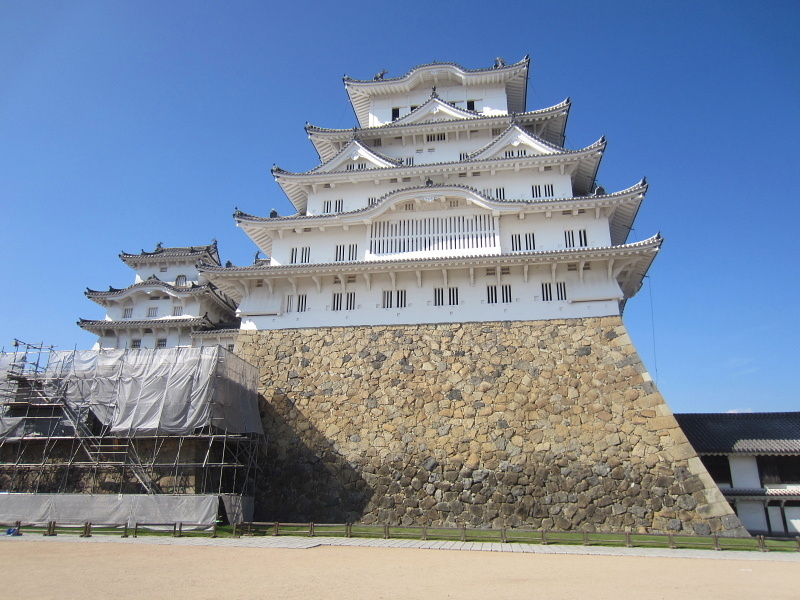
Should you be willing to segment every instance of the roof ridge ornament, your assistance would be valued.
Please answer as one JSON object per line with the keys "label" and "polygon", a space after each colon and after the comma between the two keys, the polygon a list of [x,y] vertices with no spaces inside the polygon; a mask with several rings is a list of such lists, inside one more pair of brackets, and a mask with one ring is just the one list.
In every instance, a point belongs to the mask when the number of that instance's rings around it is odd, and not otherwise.
{"label": "roof ridge ornament", "polygon": [[494,69],[498,69],[506,66],[506,62],[503,58],[499,56],[495,58],[493,67]]}
{"label": "roof ridge ornament", "polygon": [[389,72],[385,69],[382,69],[381,71],[374,76],[373,80],[376,81],[383,80],[385,75]]}
{"label": "roof ridge ornament", "polygon": [[430,98],[435,99],[440,99],[440,98],[436,90],[436,86],[433,86],[432,89],[431,93]]}

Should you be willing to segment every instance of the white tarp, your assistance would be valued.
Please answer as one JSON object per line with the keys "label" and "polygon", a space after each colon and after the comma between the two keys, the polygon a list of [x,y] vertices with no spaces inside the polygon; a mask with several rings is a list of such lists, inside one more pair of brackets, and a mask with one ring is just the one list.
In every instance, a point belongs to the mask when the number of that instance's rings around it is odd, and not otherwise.
{"label": "white tarp", "polygon": [[47,381],[66,396],[68,405],[78,412],[88,407],[98,420],[109,426],[112,434],[129,437],[154,434],[185,435],[209,424],[231,433],[262,433],[257,396],[257,370],[249,363],[219,347],[201,348],[143,349],[52,352],[46,372]]}
{"label": "white tarp", "polygon": [[128,524],[132,526],[136,523],[162,524],[177,523],[212,525],[216,520],[220,496],[211,494],[198,495],[76,494],[34,494],[10,493],[0,495],[0,521],[7,523],[19,521],[26,523],[46,523],[52,521],[65,524],[81,524],[87,521],[98,524]]}

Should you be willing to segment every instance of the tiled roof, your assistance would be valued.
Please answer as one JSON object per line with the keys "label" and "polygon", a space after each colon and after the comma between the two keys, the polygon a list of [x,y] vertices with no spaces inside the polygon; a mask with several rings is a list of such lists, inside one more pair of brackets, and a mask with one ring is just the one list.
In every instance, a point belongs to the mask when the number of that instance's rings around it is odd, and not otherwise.
{"label": "tiled roof", "polygon": [[771,413],[698,413],[676,414],[675,416],[693,447],[700,454],[728,454],[732,453],[755,454],[800,454],[800,412],[773,412]]}
{"label": "tiled roof", "polygon": [[201,317],[196,317],[182,318],[178,317],[172,318],[157,318],[145,320],[88,320],[80,318],[77,322],[78,326],[86,330],[123,328],[124,329],[140,327],[155,328],[159,329],[170,326],[175,327],[200,327],[209,328],[215,325],[206,315]]}
{"label": "tiled roof", "polygon": [[[462,112],[476,115],[470,119],[447,119],[436,121],[432,123],[406,123],[395,121],[376,126],[361,127],[344,129],[340,128],[327,128],[306,123],[306,132],[321,133],[351,134],[355,131],[366,133],[379,132],[387,130],[434,124],[438,126],[448,124],[471,123],[478,121],[484,122],[503,121],[509,121],[515,117],[518,121],[523,121],[530,117],[533,117],[570,108],[572,101],[568,98],[558,104],[546,108],[523,112],[513,115],[487,115],[455,107]],[[409,115],[425,106],[421,105]]]}
{"label": "tiled roof", "polygon": [[121,252],[119,256],[124,262],[132,261],[169,259],[172,258],[185,258],[209,256],[218,261],[219,259],[218,250],[216,240],[212,244],[200,246],[180,247],[164,247],[159,243],[154,251],[150,252],[143,250],[139,254]]}
{"label": "tiled roof", "polygon": [[392,78],[384,78],[368,80],[362,80],[351,78],[345,75],[343,79],[346,82],[367,84],[376,83],[382,83],[396,81],[400,81],[408,78],[414,73],[422,68],[431,67],[452,67],[464,73],[472,73],[493,72],[513,69],[522,65],[529,63],[530,58],[526,55],[523,59],[516,63],[475,69],[467,69],[457,63],[451,62],[435,62],[418,65],[409,70],[407,73],[401,76]]}
{"label": "tiled roof", "polygon": [[764,496],[771,497],[775,496],[780,497],[795,496],[800,497],[800,489],[784,488],[771,489],[763,488],[741,488],[727,489],[720,489],[725,496]]}

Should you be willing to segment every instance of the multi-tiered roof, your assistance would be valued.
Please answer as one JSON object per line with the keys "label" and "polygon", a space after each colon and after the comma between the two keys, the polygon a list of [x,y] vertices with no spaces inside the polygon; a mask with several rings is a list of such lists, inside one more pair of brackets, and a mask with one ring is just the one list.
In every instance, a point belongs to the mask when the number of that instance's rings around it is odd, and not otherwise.
{"label": "multi-tiered roof", "polygon": [[[648,186],[644,181],[610,195],[596,185],[596,176],[606,145],[605,138],[579,151],[563,147],[570,100],[535,111],[526,111],[529,58],[510,66],[498,61],[493,68],[468,70],[452,63],[433,63],[416,67],[400,78],[344,79],[359,124],[353,129],[328,129],[307,124],[306,130],[322,162],[306,172],[290,172],[275,166],[273,175],[296,209],[296,215],[262,217],[236,211],[235,221],[271,259],[246,267],[203,266],[204,275],[239,302],[245,327],[266,328],[329,324],[360,324],[545,318],[618,314],[626,299],[636,293],[662,241],[659,235],[630,245],[626,240]],[[402,306],[387,298],[402,288]],[[343,309],[343,294],[349,298],[349,309]],[[505,304],[502,311],[484,304]],[[413,305],[417,311],[396,311]],[[448,312],[432,307],[453,306]]]}
{"label": "multi-tiered roof", "polygon": [[100,320],[79,319],[78,326],[100,336],[99,346],[104,347],[158,346],[158,340],[164,340],[165,347],[193,345],[193,339],[202,332],[216,331],[222,328],[239,328],[235,313],[236,305],[229,297],[199,275],[198,266],[202,264],[220,266],[220,260],[216,242],[209,245],[185,247],[163,247],[160,243],[152,252],[130,253],[122,252],[118,257],[136,272],[135,283],[123,288],[110,287],[106,290],[86,289],[85,296],[107,309],[107,318]]}

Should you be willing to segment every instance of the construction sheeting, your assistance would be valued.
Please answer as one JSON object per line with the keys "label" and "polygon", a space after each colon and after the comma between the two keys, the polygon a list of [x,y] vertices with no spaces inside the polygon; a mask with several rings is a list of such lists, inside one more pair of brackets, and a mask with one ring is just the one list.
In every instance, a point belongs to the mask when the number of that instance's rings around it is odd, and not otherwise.
{"label": "construction sheeting", "polygon": [[153,435],[188,435],[205,426],[213,426],[230,434],[263,433],[258,410],[256,367],[220,347],[201,348],[143,349],[52,352],[43,380],[66,400],[68,406],[80,414],[87,407],[102,424],[109,426],[110,434],[127,437]]}
{"label": "construction sheeting", "polygon": [[81,494],[11,494],[0,494],[0,521],[7,523],[19,521],[29,523],[46,523],[52,521],[63,524],[81,524],[87,521],[98,524],[126,524],[132,526],[137,523],[161,524],[182,523],[197,525],[212,525],[216,521],[219,502],[219,495],[173,495],[101,494],[97,495]]}

